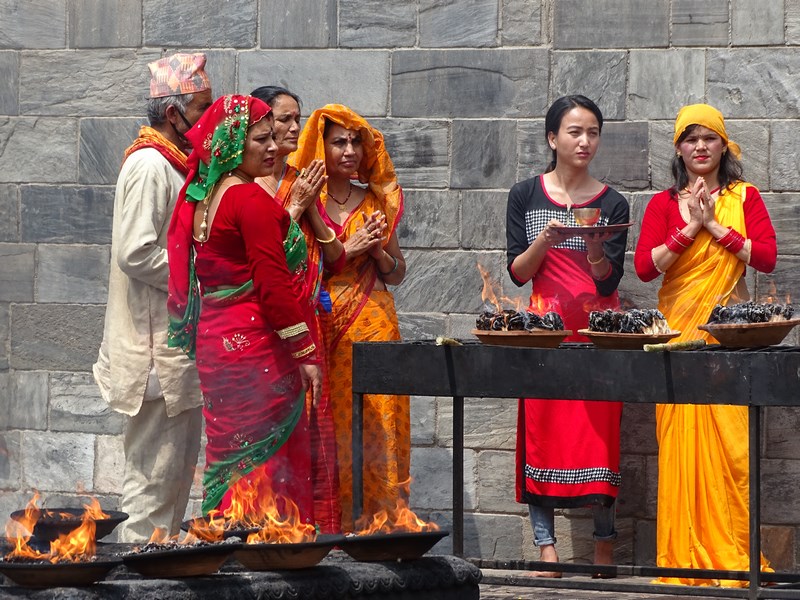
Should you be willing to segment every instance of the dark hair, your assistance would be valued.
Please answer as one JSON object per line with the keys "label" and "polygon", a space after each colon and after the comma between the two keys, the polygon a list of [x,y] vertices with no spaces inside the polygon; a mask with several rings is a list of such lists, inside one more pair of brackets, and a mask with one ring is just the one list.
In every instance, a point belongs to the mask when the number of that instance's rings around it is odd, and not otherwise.
{"label": "dark hair", "polygon": [[326,139],[330,130],[331,126],[335,123],[327,117],[323,117],[324,124],[323,129],[323,139]]}
{"label": "dark hair", "polygon": [[[739,159],[732,155],[731,151],[727,151],[722,154],[718,169],[718,181],[721,190],[727,189],[730,185],[743,180],[743,167]],[[671,162],[671,171],[675,185],[670,191],[671,197],[677,197],[679,190],[686,188],[689,182],[688,174],[682,157],[676,153]],[[679,137],[676,145],[682,143],[699,125],[693,124],[686,128]]]}
{"label": "dark hair", "polygon": [[[603,121],[603,116],[598,106],[590,99],[582,95],[571,95],[561,97],[554,101],[548,110],[545,119],[545,140],[549,145],[549,133],[551,132],[557,135],[565,113],[574,108],[579,107],[586,109],[593,113],[598,122],[600,132],[602,131]],[[556,150],[552,150],[552,159],[545,171],[545,173],[553,171],[556,168],[557,158]]]}
{"label": "dark hair", "polygon": [[262,86],[253,90],[250,95],[263,101],[269,105],[272,106],[274,100],[278,97],[284,95],[291,97],[296,101],[300,108],[302,105],[299,96],[285,88],[278,86]]}

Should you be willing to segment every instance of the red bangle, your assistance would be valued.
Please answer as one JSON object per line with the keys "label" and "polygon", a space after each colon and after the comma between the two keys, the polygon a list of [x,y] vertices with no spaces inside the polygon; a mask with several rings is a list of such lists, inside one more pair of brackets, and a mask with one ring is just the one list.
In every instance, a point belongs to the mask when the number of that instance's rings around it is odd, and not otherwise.
{"label": "red bangle", "polygon": [[684,234],[681,230],[676,227],[676,231],[673,235],[680,244],[686,247],[692,244],[695,240],[695,238],[690,237]]}
{"label": "red bangle", "polygon": [[316,350],[316,347],[311,336],[307,334],[297,341],[290,341],[288,345],[292,357],[303,362],[307,361],[314,358],[313,355]]}
{"label": "red bangle", "polygon": [[680,254],[685,251],[688,247],[688,245],[685,245],[676,239],[674,235],[670,235],[664,243],[668,250],[676,254]]}
{"label": "red bangle", "polygon": [[736,254],[741,251],[745,244],[745,237],[732,228],[729,228],[726,234],[716,240],[722,247],[734,254]]}
{"label": "red bangle", "polygon": [[609,260],[609,262],[608,269],[602,277],[594,277],[594,275],[592,275],[593,279],[595,279],[595,281],[602,281],[609,277],[611,273],[613,270],[613,266]]}

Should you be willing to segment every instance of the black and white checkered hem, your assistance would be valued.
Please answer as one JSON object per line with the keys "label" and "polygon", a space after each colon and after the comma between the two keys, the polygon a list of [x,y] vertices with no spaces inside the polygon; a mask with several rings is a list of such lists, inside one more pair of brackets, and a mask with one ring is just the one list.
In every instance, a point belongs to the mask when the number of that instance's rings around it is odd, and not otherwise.
{"label": "black and white checkered hem", "polygon": [[549,469],[535,468],[529,465],[525,465],[525,476],[535,481],[546,483],[553,483],[569,485],[582,484],[596,482],[604,482],[614,486],[620,486],[621,482],[621,474],[604,467],[599,467],[579,469]]}

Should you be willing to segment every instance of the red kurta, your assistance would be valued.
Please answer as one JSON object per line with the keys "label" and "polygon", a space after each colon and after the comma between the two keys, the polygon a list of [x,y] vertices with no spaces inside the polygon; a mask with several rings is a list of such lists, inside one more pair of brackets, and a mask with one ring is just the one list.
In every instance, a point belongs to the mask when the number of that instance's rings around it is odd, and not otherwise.
{"label": "red kurta", "polygon": [[[619,441],[622,404],[617,402],[535,399],[523,399],[519,401],[517,447],[517,501],[548,507],[574,507],[597,503],[610,506],[616,497],[620,482],[619,461]],[[617,292],[607,297],[597,297],[586,254],[577,250],[555,249],[550,251],[535,278],[531,309],[540,314],[544,308],[561,313],[566,328],[575,331],[588,327],[588,312],[619,307]],[[587,376],[590,371],[576,364],[576,376]],[[588,341],[585,337],[574,334],[564,341]]]}
{"label": "red kurta", "polygon": [[[619,441],[622,404],[617,402],[566,400],[521,399],[518,412],[516,487],[516,501],[547,507],[573,507],[599,503],[608,506],[614,502],[620,482],[619,461]],[[549,250],[533,280],[531,309],[539,315],[552,309],[561,315],[566,328],[574,331],[588,327],[588,313],[593,310],[616,309],[619,304],[616,288],[622,275],[626,236],[623,232],[605,243],[604,249],[611,266],[605,278],[596,281],[592,276],[585,245],[581,238],[572,238]],[[575,227],[574,217],[548,195],[539,176],[519,183],[510,191],[507,217],[508,261],[510,276],[519,285],[523,284],[511,269],[514,258],[525,251],[552,218]],[[628,204],[621,195],[606,187],[601,193],[581,206],[601,208],[601,224],[627,223],[629,218]],[[576,376],[590,376],[585,365],[575,364]],[[566,341],[589,341],[582,336],[573,335]]]}

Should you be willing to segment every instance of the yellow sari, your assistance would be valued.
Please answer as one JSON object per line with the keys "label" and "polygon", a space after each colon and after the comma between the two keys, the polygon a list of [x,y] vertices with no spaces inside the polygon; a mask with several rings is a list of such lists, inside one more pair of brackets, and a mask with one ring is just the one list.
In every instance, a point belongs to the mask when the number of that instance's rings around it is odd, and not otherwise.
{"label": "yellow sari", "polygon": [[[659,447],[659,469],[657,535],[657,565],[662,567],[737,570],[749,570],[749,523],[748,414],[745,406],[660,404],[656,406],[656,430]],[[697,329],[697,325],[705,323],[716,304],[727,305],[745,269],[744,263],[717,243],[704,228],[692,244],[667,271],[659,295],[659,307],[672,328],[682,331],[679,341],[702,338],[714,342],[708,333]],[[746,237],[743,203],[747,185],[741,182],[720,193],[715,209],[717,221],[727,227],[732,227]],[[662,583],[745,587],[748,582],[683,578],[659,578]],[[768,569],[768,562],[761,556],[762,568]]]}

